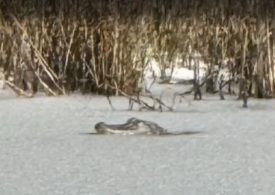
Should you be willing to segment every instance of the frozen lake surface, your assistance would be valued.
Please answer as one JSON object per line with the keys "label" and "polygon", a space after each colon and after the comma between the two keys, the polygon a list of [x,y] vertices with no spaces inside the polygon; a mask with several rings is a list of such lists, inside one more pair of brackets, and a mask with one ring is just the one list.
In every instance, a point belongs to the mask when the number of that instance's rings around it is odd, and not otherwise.
{"label": "frozen lake surface", "polygon": [[[0,195],[12,195],[16,194],[25,195],[33,194],[46,195],[89,195],[219,195],[260,195],[275,194],[275,100],[249,100],[249,108],[245,109],[241,107],[242,103],[231,97],[224,101],[219,101],[217,96],[209,96],[200,101],[192,101],[190,105],[185,101],[177,104],[174,112],[159,112],[127,111],[128,104],[126,99],[117,97],[112,98],[115,111],[111,110],[106,98],[98,96],[88,96],[74,95],[67,97],[47,97],[39,96],[31,99],[15,97],[11,92],[0,90]],[[156,122],[171,131],[200,131],[200,134],[164,137],[87,135],[86,132],[94,132],[93,128],[96,123],[102,121],[109,123],[122,123],[130,117],[135,117]]]}

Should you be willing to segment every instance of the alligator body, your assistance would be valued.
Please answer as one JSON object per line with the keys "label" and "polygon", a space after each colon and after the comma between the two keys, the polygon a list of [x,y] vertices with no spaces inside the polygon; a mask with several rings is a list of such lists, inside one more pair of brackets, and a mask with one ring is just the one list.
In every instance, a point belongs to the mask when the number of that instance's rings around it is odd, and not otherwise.
{"label": "alligator body", "polygon": [[113,134],[132,135],[164,135],[169,134],[166,129],[165,129],[161,127],[157,124],[153,122],[142,120],[135,118],[130,118],[123,124],[107,124],[103,122],[98,123],[95,125],[95,129],[98,134]]}

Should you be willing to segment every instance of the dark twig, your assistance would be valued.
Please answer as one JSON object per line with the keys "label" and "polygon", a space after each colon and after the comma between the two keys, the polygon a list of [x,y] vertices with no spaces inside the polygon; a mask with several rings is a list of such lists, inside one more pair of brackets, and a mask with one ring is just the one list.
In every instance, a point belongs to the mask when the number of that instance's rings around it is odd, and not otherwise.
{"label": "dark twig", "polygon": [[[109,85],[107,86],[113,89],[116,89],[121,95],[129,99],[129,109],[131,110],[133,108],[133,104],[135,103],[141,106],[141,108],[144,108],[148,110],[154,111],[158,110],[157,109],[155,105],[151,106],[146,102],[140,98],[140,94],[138,93],[139,94],[135,97],[136,96],[132,96],[126,93],[120,89],[119,89],[116,87]],[[168,106],[159,98],[154,97],[151,93],[148,95],[143,95],[143,97],[147,97],[151,99],[155,102],[157,102],[159,106],[158,109],[161,113],[163,111],[162,107],[166,108],[170,111],[173,111],[173,108],[169,106]]]}

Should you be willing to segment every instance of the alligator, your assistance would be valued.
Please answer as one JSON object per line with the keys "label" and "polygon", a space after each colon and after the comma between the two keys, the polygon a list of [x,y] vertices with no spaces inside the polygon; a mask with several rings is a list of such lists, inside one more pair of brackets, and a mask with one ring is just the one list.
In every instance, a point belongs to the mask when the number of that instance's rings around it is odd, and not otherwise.
{"label": "alligator", "polygon": [[135,118],[129,118],[125,123],[121,124],[107,124],[103,122],[100,122],[95,125],[95,128],[96,134],[104,134],[111,135],[109,134],[126,135],[174,135],[191,134],[195,134],[199,132],[190,131],[180,132],[169,132],[164,128],[155,123],[150,121],[142,120]]}

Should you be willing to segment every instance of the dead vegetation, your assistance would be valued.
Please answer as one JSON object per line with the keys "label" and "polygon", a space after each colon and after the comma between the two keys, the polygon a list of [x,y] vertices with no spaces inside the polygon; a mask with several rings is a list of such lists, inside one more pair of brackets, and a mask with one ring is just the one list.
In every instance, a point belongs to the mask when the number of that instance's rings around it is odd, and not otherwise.
{"label": "dead vegetation", "polygon": [[[244,92],[240,81],[240,98],[244,93],[257,97],[273,97],[275,93],[275,76],[274,67],[275,39],[274,35],[275,25],[274,15],[275,2],[266,0],[257,0],[233,1],[226,0],[216,1],[204,1],[198,0],[188,1],[170,0],[172,1],[158,0],[147,1],[143,0],[111,0],[107,1],[85,0],[80,2],[71,0],[63,1],[25,1],[21,0],[15,1],[1,0],[0,5],[0,66],[3,70],[7,84],[13,88],[20,95],[27,93],[30,97],[37,91],[44,91],[48,95],[55,95],[66,94],[79,90],[84,93],[92,93],[109,95],[123,95],[149,109],[171,108],[163,103],[160,99],[149,95],[159,105],[156,107],[148,105],[139,98],[138,82],[147,63],[150,58],[156,59],[164,66],[161,68],[173,67],[176,58],[192,60],[192,55],[195,51],[200,53],[202,60],[210,64],[208,72],[214,72],[212,65],[217,64],[221,66],[223,60],[228,58],[233,59],[233,64],[228,67],[233,75],[238,75],[249,85]],[[201,98],[201,92],[199,87],[195,82],[194,86],[196,98]],[[223,86],[229,83],[220,83],[220,91]],[[222,100],[224,94],[220,93]],[[30,94],[25,91],[30,90]]]}

